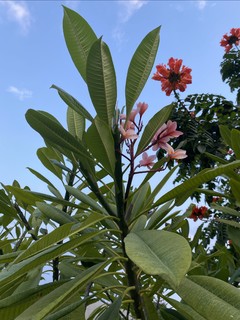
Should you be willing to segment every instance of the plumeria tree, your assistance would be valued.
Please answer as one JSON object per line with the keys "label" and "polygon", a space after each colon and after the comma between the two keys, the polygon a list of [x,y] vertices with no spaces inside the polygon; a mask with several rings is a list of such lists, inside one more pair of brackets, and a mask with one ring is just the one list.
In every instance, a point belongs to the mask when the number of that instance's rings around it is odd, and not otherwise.
{"label": "plumeria tree", "polygon": [[[183,146],[174,147],[174,141],[184,135],[184,129],[179,130],[177,121],[173,119],[174,104],[164,107],[145,123],[148,106],[146,102],[138,102],[138,98],[151,74],[159,44],[159,27],[149,32],[138,46],[130,62],[127,75],[125,91],[126,102],[122,112],[116,108],[117,90],[115,69],[108,46],[95,33],[82,16],[64,6],[63,29],[66,43],[72,59],[80,75],[86,83],[96,113],[93,117],[84,106],[72,96],[56,85],[52,86],[67,105],[67,128],[63,127],[55,117],[48,113],[31,109],[26,112],[26,121],[44,138],[45,146],[37,151],[37,155],[46,168],[60,180],[62,187],[61,191],[45,176],[31,168],[31,172],[41,181],[47,184],[51,194],[37,193],[19,185],[16,181],[11,185],[4,185],[1,191],[0,206],[3,230],[1,234],[0,319],[34,320],[73,319],[166,319],[239,319],[239,289],[211,275],[197,254],[198,240],[190,239],[187,218],[191,215],[192,206],[182,214],[177,207],[183,204],[200,185],[220,175],[232,177],[240,164],[239,159],[202,171],[168,192],[162,192],[165,184],[185,159],[190,157]],[[178,98],[178,90],[183,91],[191,81],[190,69],[182,65],[182,60],[171,58],[167,67],[159,65],[153,77],[163,82],[163,90],[169,95],[172,91]],[[151,178],[158,175],[158,185],[151,185]],[[44,276],[47,272],[52,274],[52,282]],[[138,185],[133,181],[136,175],[141,178]],[[85,314],[90,306],[90,315]]]}

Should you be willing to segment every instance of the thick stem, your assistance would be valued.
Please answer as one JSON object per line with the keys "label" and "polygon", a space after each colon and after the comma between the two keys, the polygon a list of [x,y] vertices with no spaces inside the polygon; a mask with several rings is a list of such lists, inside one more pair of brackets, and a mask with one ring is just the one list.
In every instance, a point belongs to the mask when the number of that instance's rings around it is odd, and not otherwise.
{"label": "thick stem", "polygon": [[[32,231],[32,228],[27,220],[24,215],[17,203],[14,203],[14,207],[16,210],[18,214],[18,215],[28,231]],[[36,240],[34,241],[38,240],[37,236],[33,235],[35,234],[30,233],[31,236],[33,240]]]}
{"label": "thick stem", "polygon": [[[53,273],[53,281],[58,281],[59,279],[59,273],[60,275],[59,268],[59,257],[57,257],[52,261]],[[72,173],[70,175],[68,184],[69,186],[73,186],[75,175],[75,171],[72,171]],[[70,195],[68,191],[65,192],[64,200],[69,201],[70,197]],[[67,212],[68,207],[66,204],[64,207],[63,205],[62,212],[63,210],[66,214]],[[62,241],[58,243],[59,244],[63,243],[62,242]]]}
{"label": "thick stem", "polygon": [[131,164],[130,174],[125,195],[124,198],[123,184],[122,161],[120,149],[120,140],[118,130],[117,128],[114,135],[115,147],[115,155],[116,159],[115,174],[115,188],[117,211],[119,220],[118,224],[120,229],[122,232],[122,236],[121,240],[122,244],[123,256],[127,258],[125,265],[126,274],[128,282],[128,287],[132,286],[136,288],[130,291],[131,298],[133,301],[133,305],[136,318],[137,319],[145,320],[144,312],[141,301],[140,290],[140,285],[136,273],[134,269],[134,264],[128,257],[126,253],[124,239],[128,235],[129,231],[127,223],[125,218],[126,208],[126,201],[129,194],[133,176],[134,164]]}

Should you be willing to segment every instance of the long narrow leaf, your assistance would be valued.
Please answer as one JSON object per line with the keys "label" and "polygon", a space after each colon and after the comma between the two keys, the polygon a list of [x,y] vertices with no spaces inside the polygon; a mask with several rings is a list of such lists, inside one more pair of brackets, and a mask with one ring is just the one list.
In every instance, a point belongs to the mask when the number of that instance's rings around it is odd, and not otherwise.
{"label": "long narrow leaf", "polygon": [[26,119],[32,128],[38,132],[42,137],[48,141],[53,142],[53,144],[60,147],[61,149],[73,152],[76,157],[79,158],[90,161],[92,160],[85,147],[77,140],[67,131],[63,127],[47,117],[40,112],[35,110],[29,109],[26,114]]}
{"label": "long narrow leaf", "polygon": [[109,49],[107,45],[99,38],[92,46],[89,53],[87,61],[87,68],[86,72],[87,78],[87,83],[91,99],[98,116],[101,119],[110,127],[112,126],[113,116],[115,111],[116,103],[117,88],[116,83],[116,77],[114,67]]}
{"label": "long narrow leaf", "polygon": [[100,118],[96,117],[86,133],[85,138],[90,151],[93,155],[102,165],[107,172],[112,176],[114,176],[115,166],[115,158],[114,141],[113,136],[111,130],[107,124],[103,121]]}
{"label": "long narrow leaf", "polygon": [[204,318],[204,319],[209,320],[217,319],[220,320],[240,320],[240,293],[238,289],[216,278],[204,276],[190,276],[192,277],[185,278],[177,290],[177,293],[183,300],[186,303]]}
{"label": "long narrow leaf", "polygon": [[157,201],[153,206],[157,206],[170,200],[175,199],[176,199],[175,204],[179,206],[179,205],[183,204],[188,197],[192,194],[197,187],[206,182],[209,181],[217,176],[224,174],[227,175],[229,171],[233,170],[238,167],[240,166],[240,162],[238,159],[237,161],[211,169],[206,169],[201,172],[194,177],[190,179],[168,192]]}
{"label": "long narrow leaf", "polygon": [[79,139],[81,142],[85,129],[85,120],[83,116],[76,112],[72,109],[68,107],[67,112],[67,118],[68,130],[74,137]]}
{"label": "long narrow leaf", "polygon": [[127,75],[125,92],[126,96],[126,105],[127,117],[131,111],[133,106],[140,94],[149,76],[153,66],[157,52],[159,44],[159,36],[160,26],[147,34],[138,47],[135,52],[132,58],[129,66]]}
{"label": "long narrow leaf", "polygon": [[92,29],[85,19],[78,14],[74,11],[64,6],[63,30],[66,43],[68,49],[72,59],[76,67],[84,80],[86,81],[86,64],[89,51],[92,45],[97,39],[97,37]]}
{"label": "long narrow leaf", "polygon": [[137,155],[138,155],[148,146],[157,130],[168,120],[172,112],[173,108],[173,104],[172,104],[165,107],[155,114],[152,118],[148,123],[145,128],[140,141],[139,142],[138,148],[136,154]]}
{"label": "long narrow leaf", "polygon": [[59,95],[65,103],[66,103],[68,107],[72,109],[80,115],[90,121],[93,121],[93,117],[90,114],[75,98],[65,91],[59,87],[55,85],[53,85],[50,87],[57,90]]}

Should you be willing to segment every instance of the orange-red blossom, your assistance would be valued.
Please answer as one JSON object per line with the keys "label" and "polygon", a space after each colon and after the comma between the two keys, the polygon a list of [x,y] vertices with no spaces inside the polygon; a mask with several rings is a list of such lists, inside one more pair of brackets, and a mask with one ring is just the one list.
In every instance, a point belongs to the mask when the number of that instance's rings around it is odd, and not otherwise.
{"label": "orange-red blossom", "polygon": [[230,31],[230,35],[225,34],[220,42],[220,45],[224,47],[225,47],[225,52],[228,53],[231,49],[234,44],[237,45],[239,45],[240,41],[240,28],[232,28]]}
{"label": "orange-red blossom", "polygon": [[207,217],[207,214],[208,208],[204,206],[199,207],[199,208],[196,206],[194,206],[192,210],[191,215],[190,214],[189,218],[194,220],[195,222],[199,219],[201,220],[205,217]]}
{"label": "orange-red blossom", "polygon": [[192,82],[191,69],[183,65],[182,64],[182,59],[176,59],[172,57],[171,57],[168,62],[168,68],[165,64],[160,64],[156,66],[157,72],[153,75],[152,79],[159,81],[161,81],[162,85],[162,91],[165,91],[167,96],[169,96],[170,95],[172,91],[179,90],[182,92],[186,90],[187,84],[191,84]]}

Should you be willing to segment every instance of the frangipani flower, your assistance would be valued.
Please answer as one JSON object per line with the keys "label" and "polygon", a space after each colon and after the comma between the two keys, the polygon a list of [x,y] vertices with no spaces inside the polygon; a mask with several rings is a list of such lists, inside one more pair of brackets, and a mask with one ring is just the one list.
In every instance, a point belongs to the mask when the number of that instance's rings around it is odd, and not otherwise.
{"label": "frangipani flower", "polygon": [[147,104],[143,102],[144,103],[139,102],[137,105],[137,106],[138,111],[140,115],[141,117],[146,110],[147,110],[148,106],[148,104]]}
{"label": "frangipani flower", "polygon": [[126,131],[123,126],[124,125],[120,125],[119,129],[121,133],[122,137],[122,140],[130,139],[134,140],[138,138],[138,136],[135,132],[134,129],[129,128],[127,129],[126,127]]}
{"label": "frangipani flower", "polygon": [[152,148],[154,151],[160,149],[158,148],[162,148],[165,149],[168,141],[172,138],[174,138],[178,137],[183,134],[183,132],[176,130],[177,126],[177,122],[169,120],[167,123],[168,124],[163,124],[157,131],[154,136],[152,140],[153,146]]}
{"label": "frangipani flower", "polygon": [[148,156],[147,152],[143,152],[142,156],[142,160],[140,160],[139,165],[142,166],[147,166],[150,170],[151,168],[154,164],[154,162],[152,162],[156,159],[156,155],[154,155]]}
{"label": "frangipani flower", "polygon": [[230,31],[230,35],[225,34],[220,42],[220,45],[224,47],[225,47],[225,52],[228,53],[231,49],[233,45],[233,44],[238,45],[239,45],[240,41],[240,28],[232,28]]}
{"label": "frangipani flower", "polygon": [[186,152],[186,150],[179,149],[175,150],[168,144],[165,145],[167,145],[165,149],[167,151],[167,155],[170,159],[174,159],[178,160],[183,159],[187,157]]}
{"label": "frangipani flower", "polygon": [[157,71],[153,76],[152,79],[159,81],[161,81],[162,85],[162,91],[165,91],[167,96],[169,96],[170,95],[172,91],[179,90],[182,92],[186,90],[187,84],[191,84],[192,82],[191,69],[183,65],[182,64],[182,59],[176,59],[171,57],[168,62],[168,67],[165,65],[156,65]]}

